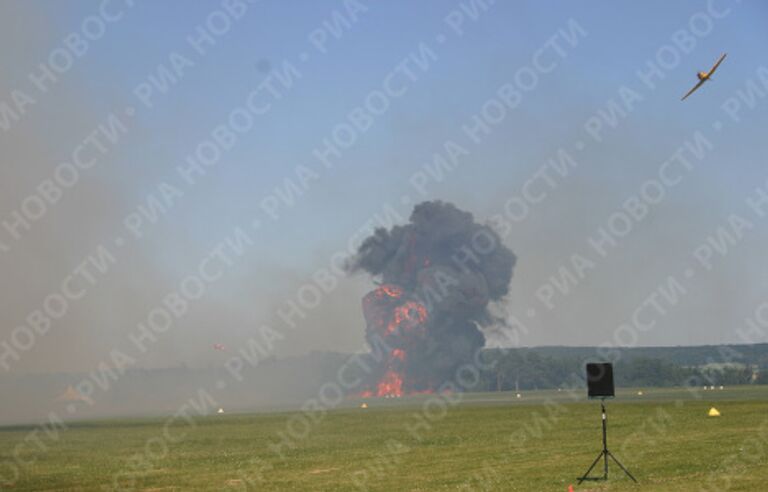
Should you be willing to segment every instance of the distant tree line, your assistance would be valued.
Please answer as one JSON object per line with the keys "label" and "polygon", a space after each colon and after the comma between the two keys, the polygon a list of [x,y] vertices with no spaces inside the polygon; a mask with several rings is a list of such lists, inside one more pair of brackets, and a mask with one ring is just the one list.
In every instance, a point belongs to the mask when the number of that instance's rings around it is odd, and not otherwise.
{"label": "distant tree line", "polygon": [[[534,349],[518,349],[510,351],[493,349],[484,351],[483,358],[488,362],[493,362],[493,368],[482,372],[479,391],[506,391],[540,389],[550,389],[571,386],[584,379],[586,361],[599,361],[596,357],[589,358],[569,357],[553,357],[541,355]],[[685,366],[662,358],[641,356],[632,358],[623,358],[614,363],[614,379],[617,387],[663,387],[693,385],[711,385],[768,384],[768,367],[757,364],[716,364],[712,363],[693,366]]]}

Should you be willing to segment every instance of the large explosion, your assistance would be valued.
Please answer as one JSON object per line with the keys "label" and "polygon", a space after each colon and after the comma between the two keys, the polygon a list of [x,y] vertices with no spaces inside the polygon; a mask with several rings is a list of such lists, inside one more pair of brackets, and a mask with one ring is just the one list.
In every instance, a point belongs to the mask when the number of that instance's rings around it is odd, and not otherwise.
{"label": "large explosion", "polygon": [[363,242],[350,264],[351,271],[365,271],[374,277],[380,286],[363,297],[362,305],[366,323],[366,338],[370,346],[386,346],[386,353],[376,361],[368,387],[361,395],[383,397],[430,392],[452,377],[459,366],[472,360],[475,352],[484,346],[486,340],[480,328],[499,322],[489,311],[489,303],[500,300],[507,294],[516,258],[512,251],[503,245],[497,233],[489,227],[476,223],[470,213],[460,210],[450,203],[431,201],[416,205],[411,215],[409,224],[386,230],[381,228]]}

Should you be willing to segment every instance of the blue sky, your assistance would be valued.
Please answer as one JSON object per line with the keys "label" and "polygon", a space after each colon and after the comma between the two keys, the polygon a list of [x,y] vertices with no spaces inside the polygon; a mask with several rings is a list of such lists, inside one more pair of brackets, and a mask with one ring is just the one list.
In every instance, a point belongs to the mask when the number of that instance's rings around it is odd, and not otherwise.
{"label": "blue sky", "polygon": [[[605,339],[667,271],[679,271],[692,249],[765,178],[767,113],[762,99],[736,123],[727,121],[722,107],[765,62],[767,7],[757,2],[499,2],[465,23],[460,37],[445,20],[474,3],[464,2],[361,2],[365,10],[338,39],[329,39],[326,53],[319,53],[307,36],[338,12],[349,18],[344,1],[256,2],[202,58],[184,41],[220,4],[216,2],[136,2],[33,109],[16,129],[0,134],[4,146],[24,133],[42,141],[52,157],[28,158],[33,177],[15,180],[20,194],[1,204],[6,217],[74,142],[111,112],[137,107],[128,137],[90,177],[108,190],[87,206],[101,208],[105,199],[115,210],[91,229],[92,216],[61,208],[39,224],[58,243],[77,243],[72,254],[55,265],[64,272],[85,249],[120,231],[120,219],[156,191],[159,182],[178,183],[176,169],[193,148],[270,74],[257,69],[266,60],[275,71],[287,59],[302,75],[222,160],[130,250],[140,263],[171,285],[197,264],[201,256],[237,226],[264,215],[259,203],[301,164],[316,170],[321,176],[277,221],[264,225],[256,245],[226,280],[211,291],[211,309],[242,310],[249,322],[272,319],[276,299],[254,300],[265,293],[292,288],[347,242],[347,238],[387,202],[406,217],[410,210],[399,202],[404,193],[419,199],[408,181],[448,139],[467,141],[460,129],[504,83],[509,83],[548,39],[575,21],[586,33],[530,92],[444,182],[430,185],[426,199],[448,199],[483,220],[503,210],[503,204],[554,153],[588,137],[583,125],[628,86],[643,98],[628,116],[580,155],[578,167],[524,223],[515,224],[506,242],[520,256],[508,309],[519,315],[538,302],[534,291],[575,252],[583,252],[585,241],[695,130],[703,128],[714,144],[711,154],[638,227],[621,253],[606,259],[585,282],[554,311],[535,318],[528,344],[599,344]],[[669,328],[643,334],[640,345],[735,342],[733,328],[768,291],[756,268],[768,237],[762,225],[736,255],[728,256],[676,313],[662,321]],[[17,2],[18,23],[32,22],[28,30],[16,26],[3,38],[14,63],[4,69],[1,100],[15,87],[27,87],[26,74],[98,7],[93,2]],[[425,41],[438,57],[402,97],[391,99],[390,106],[329,171],[321,168],[312,154],[400,61],[416,50]],[[362,318],[355,300],[347,313],[334,307],[310,320],[307,334],[287,352],[335,348],[352,351],[362,342]],[[708,9],[731,12],[712,23],[711,33],[695,37],[695,46],[650,91],[636,75],[680,29],[690,32],[693,15]],[[150,110],[136,103],[135,89],[162,65],[168,66],[172,51],[189,58],[195,64]],[[680,97],[723,51],[730,53],[713,80],[683,104]],[[84,225],[90,239],[81,244],[60,230],[69,220]],[[338,299],[365,293],[366,279],[347,280]],[[117,343],[133,323],[116,326],[103,343]],[[161,360],[205,358],[196,347]],[[248,329],[223,330],[228,341],[242,340]],[[26,307],[32,306],[48,284],[38,282]],[[722,301],[723,318],[712,321],[713,299]],[[6,177],[25,173],[16,158]],[[10,317],[9,326],[23,320],[23,309]],[[204,328],[190,328],[201,341],[207,337]],[[615,289],[629,278],[634,279],[619,296]],[[719,133],[710,128],[714,120],[726,123]],[[72,338],[89,337],[89,329],[81,329]],[[611,307],[596,306],[609,296]],[[435,40],[440,33],[448,38],[442,45]],[[118,290],[121,276],[110,280]]]}

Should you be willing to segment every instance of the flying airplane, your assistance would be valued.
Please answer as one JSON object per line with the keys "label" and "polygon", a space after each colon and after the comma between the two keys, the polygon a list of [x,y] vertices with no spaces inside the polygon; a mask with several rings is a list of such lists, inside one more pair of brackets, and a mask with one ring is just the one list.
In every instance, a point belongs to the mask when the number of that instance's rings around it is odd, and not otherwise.
{"label": "flying airplane", "polygon": [[702,85],[707,81],[710,80],[712,75],[725,58],[726,54],[724,52],[714,65],[708,72],[698,72],[697,75],[699,82],[687,93],[683,96],[681,100],[684,100],[694,92]]}

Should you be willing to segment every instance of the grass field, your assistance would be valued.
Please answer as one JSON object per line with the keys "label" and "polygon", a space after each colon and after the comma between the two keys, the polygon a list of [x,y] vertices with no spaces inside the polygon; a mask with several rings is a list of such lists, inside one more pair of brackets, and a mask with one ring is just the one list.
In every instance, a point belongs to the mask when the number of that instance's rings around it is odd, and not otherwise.
{"label": "grass field", "polygon": [[[624,390],[608,406],[609,447],[640,481],[636,486],[612,463],[608,482],[588,482],[576,487],[576,478],[583,473],[601,449],[599,403],[573,400],[564,392],[527,392],[520,399],[509,393],[456,395],[389,400],[367,400],[368,409],[358,408],[362,400],[346,401],[343,407],[323,414],[271,413],[196,417],[193,424],[178,419],[169,427],[164,419],[120,420],[71,423],[54,440],[41,433],[45,451],[30,444],[18,446],[34,427],[0,427],[0,475],[9,473],[9,463],[26,463],[16,481],[0,484],[2,490],[365,490],[388,491],[477,490],[565,491],[570,483],[578,490],[644,491],[653,490],[683,491],[722,490],[747,491],[768,490],[768,388],[746,387],[702,392],[698,396],[679,389],[648,389],[641,397],[636,390]],[[281,435],[292,435],[291,444],[281,447],[282,457],[268,444],[281,441]],[[707,417],[707,412],[713,404],[723,413],[720,417]]]}

